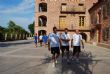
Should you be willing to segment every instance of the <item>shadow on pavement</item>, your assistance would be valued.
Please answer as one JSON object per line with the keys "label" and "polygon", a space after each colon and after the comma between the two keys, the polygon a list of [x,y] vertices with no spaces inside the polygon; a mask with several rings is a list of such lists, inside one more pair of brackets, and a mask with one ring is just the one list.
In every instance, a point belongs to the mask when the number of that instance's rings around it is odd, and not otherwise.
{"label": "shadow on pavement", "polygon": [[46,55],[45,54],[46,58],[42,59],[41,58],[42,64],[46,64],[51,62],[51,57]]}
{"label": "shadow on pavement", "polygon": [[5,42],[6,43],[2,42],[0,43],[0,47],[6,47],[16,45],[29,44],[33,42],[34,41],[29,41],[27,42],[11,42],[13,43]]}
{"label": "shadow on pavement", "polygon": [[[93,57],[91,53],[91,52],[82,51],[80,55],[80,59],[78,63],[76,60],[70,60],[71,62],[69,65],[66,61],[66,59],[62,64],[62,74],[93,74],[93,69],[98,62],[102,60],[94,60],[92,59]],[[72,52],[70,52],[71,54],[72,56]]]}
{"label": "shadow on pavement", "polygon": [[[80,55],[80,59],[78,63],[76,60],[71,60],[70,58],[70,63],[67,63],[67,60],[63,60],[64,61],[57,64],[57,65],[55,69],[57,72],[58,71],[61,70],[61,72],[60,73],[56,72],[55,73],[53,72],[52,74],[93,74],[93,70],[94,68],[97,64],[97,63],[101,61],[102,60],[96,60],[92,59],[96,57],[94,56],[92,56],[91,52],[82,51]],[[51,57],[46,55],[45,54],[46,58],[40,60],[41,63],[38,65],[36,66],[41,66],[47,64],[49,64],[51,60]],[[59,59],[61,59],[58,61],[61,61],[62,60],[61,57],[61,55]],[[72,56],[72,52],[70,52],[70,56]],[[56,70],[57,67],[57,69],[60,69],[58,70]],[[52,68],[54,67],[49,67]]]}

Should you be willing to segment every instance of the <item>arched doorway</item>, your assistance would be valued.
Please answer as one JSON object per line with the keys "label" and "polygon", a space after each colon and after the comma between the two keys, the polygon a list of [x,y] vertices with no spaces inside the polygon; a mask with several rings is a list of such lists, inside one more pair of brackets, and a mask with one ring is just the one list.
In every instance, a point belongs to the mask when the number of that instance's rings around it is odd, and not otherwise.
{"label": "arched doorway", "polygon": [[45,30],[39,30],[38,33],[39,36],[42,35],[46,34],[47,31]]}
{"label": "arched doorway", "polygon": [[86,41],[87,41],[87,37],[86,33],[79,33],[83,36],[81,37]]}

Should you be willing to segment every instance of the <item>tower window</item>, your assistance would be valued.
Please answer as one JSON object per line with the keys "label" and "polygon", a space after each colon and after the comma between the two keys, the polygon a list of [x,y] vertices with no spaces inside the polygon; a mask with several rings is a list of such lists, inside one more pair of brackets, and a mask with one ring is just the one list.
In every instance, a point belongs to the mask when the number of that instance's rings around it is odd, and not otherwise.
{"label": "tower window", "polygon": [[39,12],[47,12],[47,3],[40,3],[39,6]]}
{"label": "tower window", "polygon": [[85,20],[85,16],[79,16],[79,26],[84,26]]}
{"label": "tower window", "polygon": [[41,16],[39,16],[39,26],[46,26],[47,22],[47,17],[43,15]]}

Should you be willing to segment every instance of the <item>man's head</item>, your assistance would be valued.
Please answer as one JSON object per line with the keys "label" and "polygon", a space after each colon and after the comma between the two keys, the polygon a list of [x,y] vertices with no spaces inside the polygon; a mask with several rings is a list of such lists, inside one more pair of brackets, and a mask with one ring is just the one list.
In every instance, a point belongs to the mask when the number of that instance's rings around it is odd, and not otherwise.
{"label": "man's head", "polygon": [[65,32],[67,35],[68,32],[68,28],[65,28]]}
{"label": "man's head", "polygon": [[53,32],[56,33],[57,32],[57,28],[55,27],[53,27]]}
{"label": "man's head", "polygon": [[79,30],[77,29],[75,30],[76,34],[79,34]]}

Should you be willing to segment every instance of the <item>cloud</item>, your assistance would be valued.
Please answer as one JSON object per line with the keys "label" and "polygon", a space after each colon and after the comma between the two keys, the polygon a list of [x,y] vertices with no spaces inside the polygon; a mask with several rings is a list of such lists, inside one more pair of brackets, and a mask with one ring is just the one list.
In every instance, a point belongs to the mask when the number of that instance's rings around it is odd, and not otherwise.
{"label": "cloud", "polygon": [[22,17],[11,17],[10,19],[16,23],[16,24],[21,26],[28,31],[28,25],[32,23],[33,23],[34,18],[30,18]]}
{"label": "cloud", "polygon": [[9,25],[7,24],[10,20],[14,21],[17,25],[19,25],[28,31],[28,25],[32,23],[34,20],[34,0],[22,0],[22,2],[18,4],[15,5],[15,7],[13,3],[12,7],[8,8],[10,7],[4,6],[0,6],[0,18],[3,18],[1,19],[0,19],[1,23],[0,21],[0,26],[8,27],[7,26]]}
{"label": "cloud", "polygon": [[12,8],[8,8],[2,9],[4,8],[0,7],[0,13],[7,14],[11,14],[16,13],[20,14],[18,13],[28,13],[32,12],[32,9],[34,14],[34,0],[22,0],[22,2],[16,6],[10,7]]}

